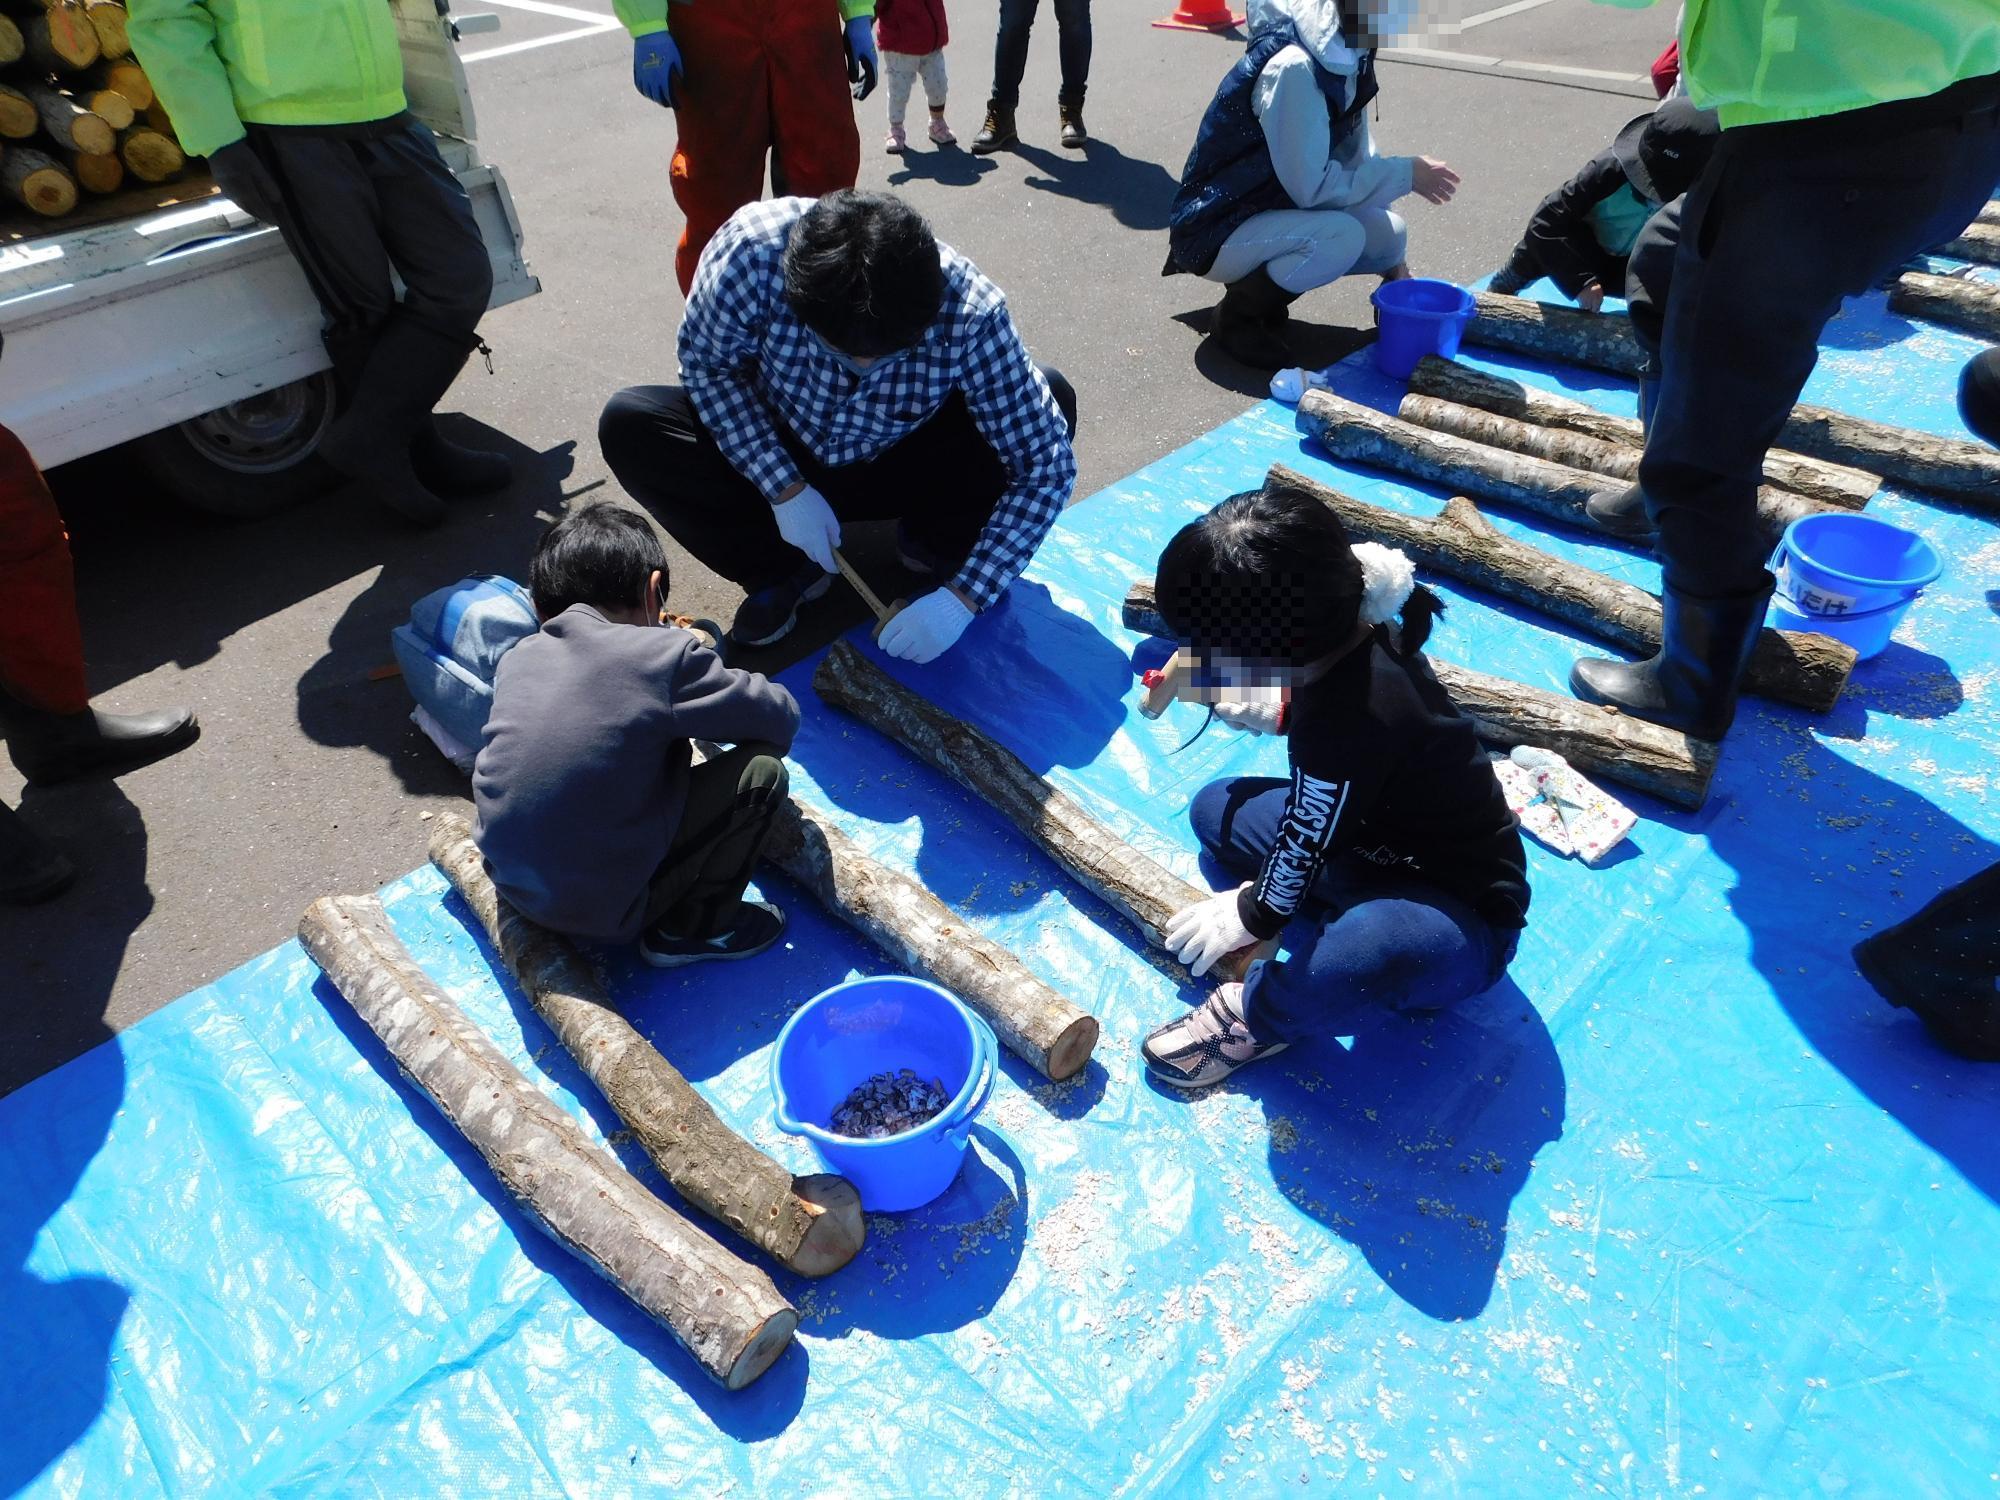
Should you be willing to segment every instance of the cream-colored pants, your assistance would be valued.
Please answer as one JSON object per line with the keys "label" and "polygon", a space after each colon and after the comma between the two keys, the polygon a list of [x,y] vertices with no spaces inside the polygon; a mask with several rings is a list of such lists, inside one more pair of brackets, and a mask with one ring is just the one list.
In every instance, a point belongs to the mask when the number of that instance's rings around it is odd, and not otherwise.
{"label": "cream-colored pants", "polygon": [[929,106],[934,112],[945,106],[948,81],[943,49],[920,55],[886,51],[880,55],[887,74],[887,102],[889,123],[896,126],[903,123],[915,80],[921,76]]}
{"label": "cream-colored pants", "polygon": [[1388,207],[1389,199],[1371,199],[1347,209],[1275,210],[1255,215],[1232,232],[1216,256],[1206,278],[1226,284],[1239,280],[1264,265],[1273,281],[1288,291],[1302,294],[1352,273],[1380,273],[1392,269],[1406,258],[1407,232],[1404,220]]}

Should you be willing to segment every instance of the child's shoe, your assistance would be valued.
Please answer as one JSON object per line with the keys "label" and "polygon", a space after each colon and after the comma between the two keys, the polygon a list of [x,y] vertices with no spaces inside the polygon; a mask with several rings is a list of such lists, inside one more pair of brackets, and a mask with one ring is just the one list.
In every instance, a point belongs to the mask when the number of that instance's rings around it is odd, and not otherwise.
{"label": "child's shoe", "polygon": [[942,147],[956,145],[957,138],[941,114],[933,113],[930,117],[927,131],[929,140],[935,145]]}
{"label": "child's shoe", "polygon": [[655,968],[674,968],[707,961],[749,958],[767,950],[781,937],[787,924],[783,910],[765,902],[741,901],[730,930],[706,937],[676,936],[657,925],[647,930],[638,941],[641,959]]}
{"label": "child's shoe", "polygon": [[1152,1031],[1141,1048],[1149,1072],[1160,1081],[1181,1090],[1195,1090],[1219,1083],[1241,1067],[1285,1050],[1290,1044],[1284,1041],[1260,1042],[1251,1032],[1244,1013],[1245,988],[1261,973],[1261,964],[1252,964],[1244,982],[1219,985],[1200,1006]]}
{"label": "child's shoe", "polygon": [[904,125],[897,123],[889,125],[884,146],[885,152],[889,154],[903,154],[907,149],[907,137]]}

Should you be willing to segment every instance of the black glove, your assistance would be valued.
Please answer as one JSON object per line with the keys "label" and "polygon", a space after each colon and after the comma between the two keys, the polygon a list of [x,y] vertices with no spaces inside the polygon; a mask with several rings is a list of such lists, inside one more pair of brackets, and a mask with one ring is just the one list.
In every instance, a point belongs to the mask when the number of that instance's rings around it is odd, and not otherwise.
{"label": "black glove", "polygon": [[209,158],[210,171],[222,192],[247,214],[267,224],[278,225],[282,219],[282,191],[276,179],[246,140],[239,140],[214,151]]}

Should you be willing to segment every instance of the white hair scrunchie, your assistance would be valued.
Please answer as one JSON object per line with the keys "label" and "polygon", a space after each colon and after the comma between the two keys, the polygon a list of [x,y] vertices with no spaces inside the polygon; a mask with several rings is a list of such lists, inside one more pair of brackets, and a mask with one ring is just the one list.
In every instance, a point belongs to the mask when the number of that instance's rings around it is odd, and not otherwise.
{"label": "white hair scrunchie", "polygon": [[1404,552],[1371,541],[1353,545],[1352,550],[1361,567],[1363,579],[1363,592],[1359,609],[1359,620],[1370,627],[1386,624],[1398,616],[1416,584],[1414,565]]}

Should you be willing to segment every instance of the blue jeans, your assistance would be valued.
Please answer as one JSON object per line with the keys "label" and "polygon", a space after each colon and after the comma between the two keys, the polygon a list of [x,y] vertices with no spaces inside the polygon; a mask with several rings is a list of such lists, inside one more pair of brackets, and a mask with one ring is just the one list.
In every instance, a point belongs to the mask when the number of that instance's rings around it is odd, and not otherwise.
{"label": "blue jeans", "polygon": [[[1041,0],[1000,0],[992,104],[1012,109],[1018,105],[1019,91],[1027,63],[1030,31]],[[1052,0],[1057,23],[1061,82],[1058,97],[1060,103],[1081,107],[1084,100],[1092,47],[1090,0]]]}
{"label": "blue jeans", "polygon": [[[1247,1001],[1249,1027],[1260,1041],[1295,1040],[1314,1033],[1341,1035],[1350,1021],[1369,1010],[1418,1011],[1443,1009],[1485,992],[1502,978],[1518,944],[1519,931],[1495,927],[1468,904],[1412,874],[1378,868],[1350,854],[1330,855],[1285,936],[1290,958],[1267,966]],[[1193,829],[1210,858],[1241,879],[1255,879],[1277,839],[1290,789],[1288,780],[1240,777],[1211,783],[1197,795],[1189,812]]]}

